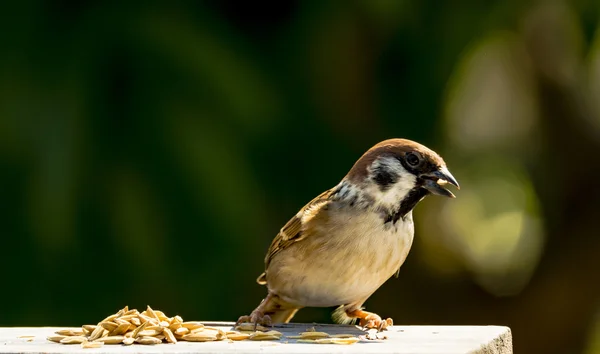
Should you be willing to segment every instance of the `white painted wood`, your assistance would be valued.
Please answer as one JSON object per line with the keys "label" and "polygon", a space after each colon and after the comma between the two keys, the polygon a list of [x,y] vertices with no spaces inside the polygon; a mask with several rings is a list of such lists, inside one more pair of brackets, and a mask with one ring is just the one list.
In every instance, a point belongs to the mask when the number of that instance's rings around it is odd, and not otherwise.
{"label": "white painted wood", "polygon": [[[226,341],[201,343],[180,342],[176,344],[162,344],[154,346],[144,346],[136,344],[131,346],[109,345],[96,349],[83,349],[78,345],[65,345],[49,342],[45,338],[61,328],[44,327],[40,328],[0,328],[0,353],[83,353],[87,354],[108,353],[175,353],[179,354],[190,353],[237,353],[241,354],[270,353],[407,353],[415,354],[458,353],[512,354],[512,337],[509,327],[493,326],[395,326],[384,332],[389,339],[378,341],[364,341],[351,345],[313,344],[298,343],[293,339],[286,339],[286,335],[295,335],[313,326],[319,331],[323,331],[331,334],[350,333],[359,335],[364,333],[354,326],[307,324],[286,324],[274,328],[285,334],[280,341],[255,342],[251,341],[231,342]],[[225,331],[231,329],[231,323],[223,322],[213,322],[209,325],[222,327]],[[18,338],[22,336],[35,336],[32,338]]]}

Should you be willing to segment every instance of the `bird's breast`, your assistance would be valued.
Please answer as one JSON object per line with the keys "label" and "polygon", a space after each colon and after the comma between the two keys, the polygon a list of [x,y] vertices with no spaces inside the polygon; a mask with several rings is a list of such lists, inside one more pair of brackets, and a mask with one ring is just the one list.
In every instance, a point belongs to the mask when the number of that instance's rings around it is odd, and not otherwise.
{"label": "bird's breast", "polygon": [[414,232],[412,217],[410,213],[395,223],[385,223],[380,214],[375,212],[335,210],[312,222],[308,222],[304,231],[308,233],[305,238],[278,253],[271,262],[267,271],[267,281],[269,289],[288,301],[299,306],[325,307],[351,303],[365,300],[399,269],[406,257],[412,244]]}

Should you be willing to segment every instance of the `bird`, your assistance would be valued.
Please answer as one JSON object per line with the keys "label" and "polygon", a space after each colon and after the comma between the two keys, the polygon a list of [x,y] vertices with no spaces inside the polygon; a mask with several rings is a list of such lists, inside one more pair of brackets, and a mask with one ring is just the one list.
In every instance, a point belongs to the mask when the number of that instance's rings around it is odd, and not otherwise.
{"label": "bird", "polygon": [[398,273],[408,254],[414,239],[413,208],[425,197],[430,194],[454,198],[454,194],[444,186],[450,184],[460,189],[459,183],[449,171],[444,161],[437,153],[423,145],[407,139],[394,138],[379,142],[364,153],[336,186],[322,193],[307,204],[282,227],[271,243],[265,258],[265,271],[258,278],[256,282],[267,287],[267,295],[250,315],[241,316],[236,323],[251,323],[255,326],[289,322],[300,309],[307,307],[337,307],[332,315],[334,322],[347,324],[358,321],[362,328],[383,330],[394,324],[391,318],[383,319],[375,313],[364,311],[363,304],[386,281]]}

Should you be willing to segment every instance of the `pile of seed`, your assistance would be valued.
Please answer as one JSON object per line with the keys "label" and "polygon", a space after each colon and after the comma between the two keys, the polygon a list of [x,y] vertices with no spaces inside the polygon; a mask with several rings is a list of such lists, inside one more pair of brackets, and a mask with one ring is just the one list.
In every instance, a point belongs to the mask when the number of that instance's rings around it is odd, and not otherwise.
{"label": "pile of seed", "polygon": [[[108,316],[96,325],[84,325],[79,329],[66,329],[57,331],[55,335],[48,337],[49,341],[65,344],[80,344],[82,348],[98,348],[106,344],[117,344],[130,345],[134,344],[151,345],[166,343],[177,343],[177,341],[204,342],[227,340],[232,341],[251,340],[255,341],[280,340],[283,333],[262,326],[249,323],[240,324],[232,331],[225,331],[218,328],[206,326],[199,322],[192,321],[184,322],[180,316],[168,317],[161,311],[153,310],[149,305],[143,313],[135,309],[130,310],[127,306],[115,314]],[[323,332],[319,332],[313,327],[297,336],[289,336],[285,338],[294,339],[301,343],[330,344],[354,344],[361,339],[351,334],[341,334],[333,335]]]}
{"label": "pile of seed", "polygon": [[184,322],[180,316],[168,317],[161,311],[153,310],[149,305],[143,313],[135,309],[130,310],[127,306],[118,312],[105,318],[96,325],[84,325],[79,329],[68,329],[56,331],[56,335],[48,337],[49,341],[65,344],[80,344],[82,348],[97,348],[107,344],[117,344],[130,345],[135,344],[152,345],[164,343],[175,343],[179,341],[201,342],[216,341],[228,339],[233,340],[279,340],[282,334],[276,331],[244,333],[237,331],[224,331],[218,328],[206,326],[199,322]]}

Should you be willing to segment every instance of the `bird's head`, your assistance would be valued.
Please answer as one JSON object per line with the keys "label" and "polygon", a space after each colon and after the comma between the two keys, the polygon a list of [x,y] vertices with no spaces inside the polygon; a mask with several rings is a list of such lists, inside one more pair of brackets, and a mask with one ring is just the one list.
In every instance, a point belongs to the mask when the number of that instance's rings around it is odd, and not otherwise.
{"label": "bird's head", "polygon": [[376,207],[392,209],[405,208],[409,211],[424,197],[428,194],[434,194],[454,198],[454,194],[443,186],[447,183],[451,184],[459,188],[459,184],[449,171],[444,161],[437,153],[426,147],[413,141],[404,139],[390,139],[381,142],[369,149],[355,164],[344,179],[353,186],[359,189],[375,203]]}

